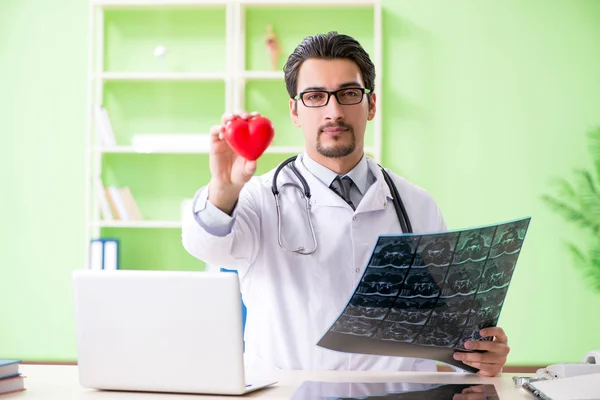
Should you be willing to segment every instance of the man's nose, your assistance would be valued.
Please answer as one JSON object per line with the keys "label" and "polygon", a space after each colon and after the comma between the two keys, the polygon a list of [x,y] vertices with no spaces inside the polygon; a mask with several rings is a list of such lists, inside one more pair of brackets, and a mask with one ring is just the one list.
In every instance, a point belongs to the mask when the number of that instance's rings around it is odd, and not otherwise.
{"label": "man's nose", "polygon": [[331,120],[338,120],[343,119],[344,115],[343,105],[339,103],[335,95],[332,94],[329,99],[329,103],[325,106],[326,110],[326,119]]}

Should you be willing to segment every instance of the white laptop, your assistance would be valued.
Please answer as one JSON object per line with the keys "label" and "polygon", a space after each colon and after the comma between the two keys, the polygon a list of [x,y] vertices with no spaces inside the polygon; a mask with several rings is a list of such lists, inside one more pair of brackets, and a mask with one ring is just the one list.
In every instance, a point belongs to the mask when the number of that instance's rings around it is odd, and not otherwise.
{"label": "white laptop", "polygon": [[271,385],[277,382],[246,382],[243,355],[241,301],[238,276],[232,273],[206,272],[109,270],[78,270],[73,272],[77,349],[80,382],[84,387],[111,390],[240,395]]}

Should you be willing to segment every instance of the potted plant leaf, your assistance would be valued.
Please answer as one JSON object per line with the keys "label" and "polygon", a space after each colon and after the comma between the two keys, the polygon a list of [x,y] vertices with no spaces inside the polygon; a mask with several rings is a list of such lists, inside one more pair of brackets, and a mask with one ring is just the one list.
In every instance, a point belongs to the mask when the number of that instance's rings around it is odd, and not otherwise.
{"label": "potted plant leaf", "polygon": [[586,249],[584,243],[577,245],[571,242],[567,243],[570,252],[573,256],[576,265],[580,266],[593,289],[600,292],[600,128],[587,132],[588,148],[594,164],[592,169],[577,169],[574,173],[574,180],[570,182],[563,178],[557,178],[554,183],[557,192],[555,196],[549,195],[542,196],[543,200],[556,212],[568,221],[587,232],[591,240]]}

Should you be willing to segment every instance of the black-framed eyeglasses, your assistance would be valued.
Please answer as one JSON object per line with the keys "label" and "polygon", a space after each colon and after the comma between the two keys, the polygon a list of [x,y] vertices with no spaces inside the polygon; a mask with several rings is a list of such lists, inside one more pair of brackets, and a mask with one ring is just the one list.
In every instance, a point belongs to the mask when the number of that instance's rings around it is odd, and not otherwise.
{"label": "black-framed eyeglasses", "polygon": [[334,95],[340,105],[353,105],[361,102],[365,94],[371,93],[371,89],[361,88],[343,88],[335,91],[323,91],[325,90],[315,91],[312,90],[299,93],[294,97],[295,101],[300,99],[305,106],[313,108],[327,106],[331,96]]}

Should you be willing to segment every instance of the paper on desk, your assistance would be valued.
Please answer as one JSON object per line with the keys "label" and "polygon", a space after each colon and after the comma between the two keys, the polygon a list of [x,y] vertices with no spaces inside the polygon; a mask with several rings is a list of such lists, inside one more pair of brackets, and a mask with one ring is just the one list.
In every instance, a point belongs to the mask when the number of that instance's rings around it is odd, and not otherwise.
{"label": "paper on desk", "polygon": [[600,373],[550,380],[543,380],[529,383],[524,386],[529,390],[540,391],[535,395],[543,399],[562,400],[596,400],[600,399]]}
{"label": "paper on desk", "polygon": [[496,325],[531,218],[524,218],[515,221],[463,230],[426,234],[383,235],[379,237],[362,277],[344,310],[317,344],[322,347],[343,352],[434,359],[473,372],[478,370],[453,359],[454,350],[466,351],[464,343],[470,340],[482,340],[478,330]]}

